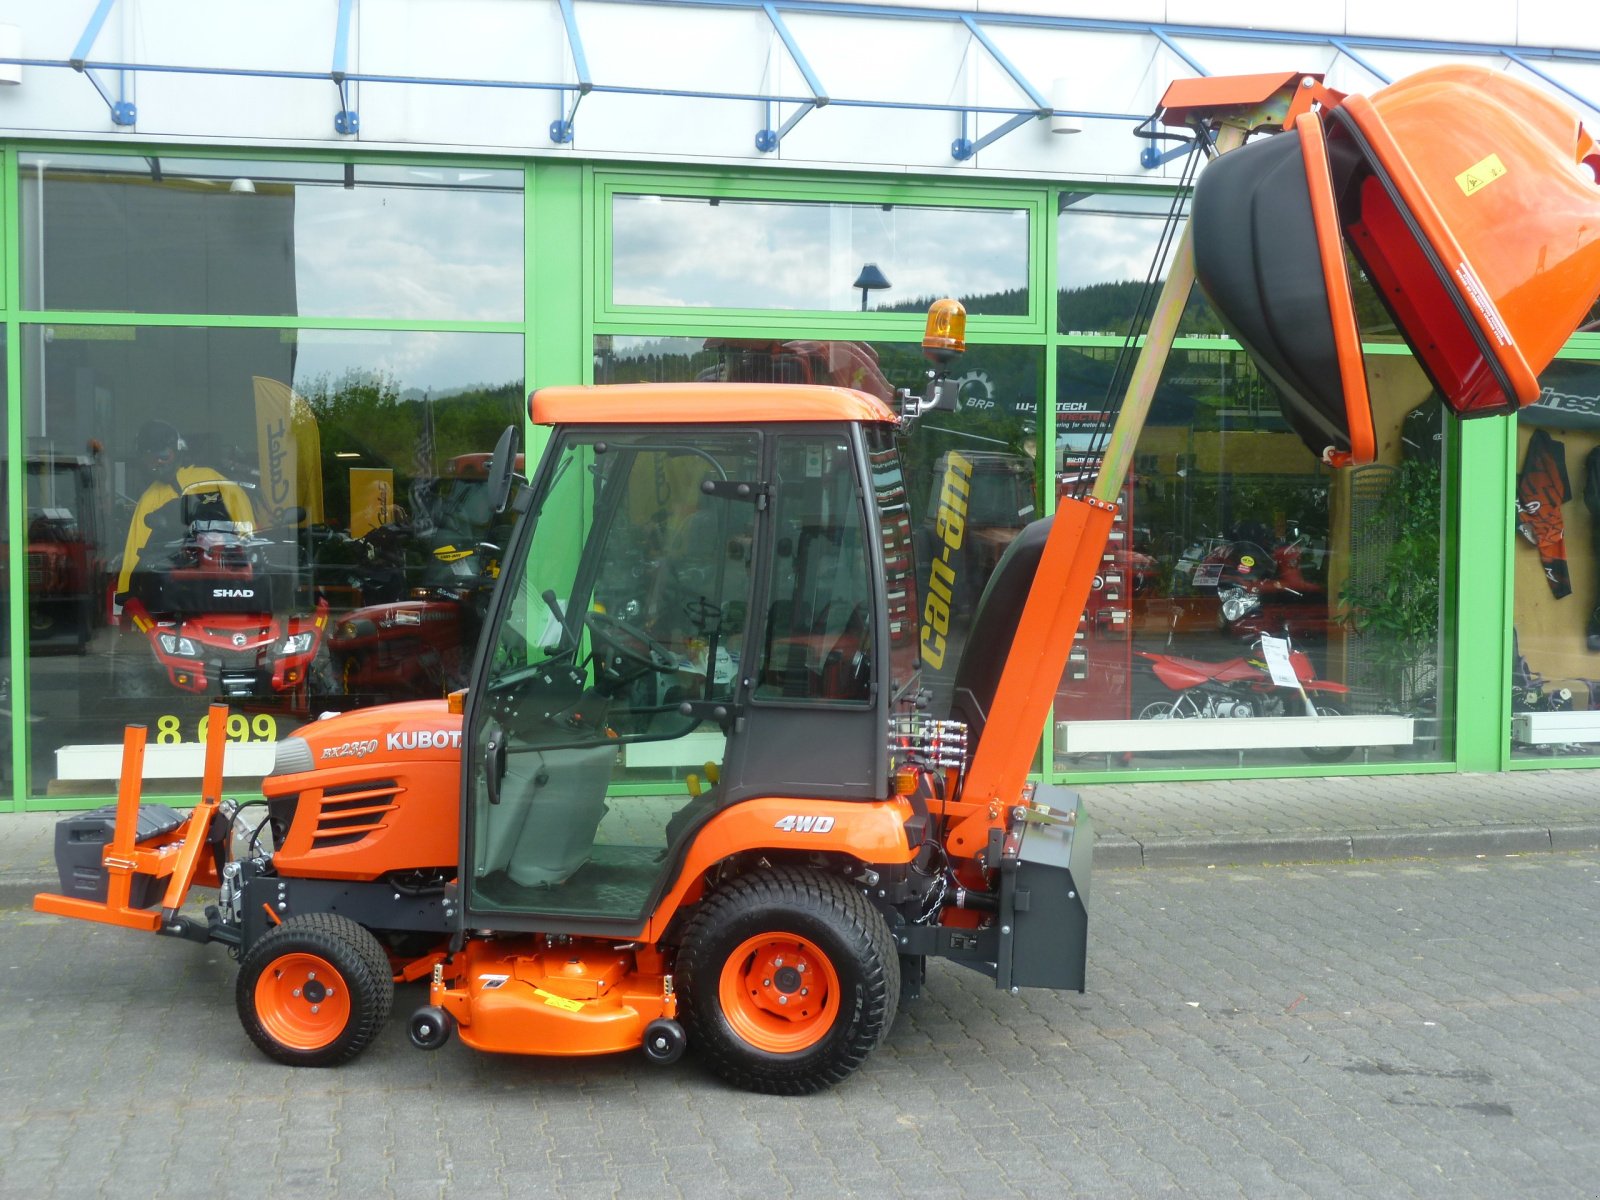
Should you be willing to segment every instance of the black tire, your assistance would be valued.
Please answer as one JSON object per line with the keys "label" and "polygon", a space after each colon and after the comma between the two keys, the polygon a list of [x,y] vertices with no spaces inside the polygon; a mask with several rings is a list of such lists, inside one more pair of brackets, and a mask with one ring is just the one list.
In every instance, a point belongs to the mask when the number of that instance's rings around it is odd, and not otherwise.
{"label": "black tire", "polygon": [[394,991],[390,964],[382,947],[368,930],[347,918],[327,913],[313,913],[288,919],[255,942],[243,957],[236,987],[236,1006],[247,1035],[266,1055],[289,1066],[331,1067],[356,1057],[372,1042],[390,1013]]}
{"label": "black tire", "polygon": [[113,697],[120,699],[157,699],[169,694],[172,690],[169,682],[151,655],[146,646],[120,647],[111,659],[111,689]]}
{"label": "black tire", "polygon": [[[839,877],[796,868],[773,868],[737,878],[704,901],[684,929],[675,970],[689,1044],[722,1079],[748,1090],[785,1096],[812,1093],[842,1081],[855,1071],[886,1035],[893,1022],[900,994],[900,965],[888,924],[861,892]],[[744,949],[768,938],[774,946],[790,939],[799,947],[798,969],[811,975],[794,975],[765,990],[763,998],[792,997],[797,1005],[771,1024],[795,1019],[795,1049],[773,1049],[786,1035],[751,1028],[762,1001],[744,998],[739,982],[756,964],[757,955]],[[804,994],[799,984],[822,982],[820,998]],[[807,1002],[820,1006],[809,1019],[798,1008]],[[733,987],[736,1000],[730,1010],[725,983]]]}
{"label": "black tire", "polygon": [[[1333,747],[1302,747],[1302,752],[1307,759],[1321,763],[1337,763],[1349,758],[1354,751],[1354,746],[1335,746]],[[1315,700],[1313,704],[1319,716],[1344,716],[1342,709],[1337,706],[1321,700]]]}

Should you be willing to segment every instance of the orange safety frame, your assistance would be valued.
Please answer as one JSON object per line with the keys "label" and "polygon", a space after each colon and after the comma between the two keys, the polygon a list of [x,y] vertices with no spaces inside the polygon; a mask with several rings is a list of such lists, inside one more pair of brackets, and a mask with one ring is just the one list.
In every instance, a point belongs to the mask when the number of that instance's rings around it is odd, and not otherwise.
{"label": "orange safety frame", "polygon": [[[210,705],[200,800],[185,822],[172,832],[142,843],[136,841],[147,730],[144,725],[128,725],[125,732],[114,833],[101,858],[109,878],[105,902],[48,893],[37,894],[32,905],[36,911],[151,932],[178,922],[178,912],[192,886],[220,887],[214,867],[202,859],[212,820],[221,803],[228,707],[221,704]],[[135,875],[168,880],[159,911],[131,906]]]}

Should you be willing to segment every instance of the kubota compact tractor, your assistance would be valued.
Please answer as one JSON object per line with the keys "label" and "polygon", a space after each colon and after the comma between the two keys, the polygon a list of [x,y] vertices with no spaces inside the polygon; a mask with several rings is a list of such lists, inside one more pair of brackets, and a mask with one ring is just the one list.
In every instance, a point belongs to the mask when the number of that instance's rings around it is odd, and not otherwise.
{"label": "kubota compact tractor", "polygon": [[[637,1048],[664,1062],[692,1044],[721,1076],[757,1091],[804,1093],[848,1076],[884,1036],[931,955],[977,967],[1003,988],[1083,988],[1092,828],[1072,795],[1026,778],[1108,535],[1115,503],[1181,307],[1195,278],[1275,383],[1290,423],[1332,463],[1371,460],[1373,438],[1343,247],[1353,248],[1441,393],[1460,412],[1510,411],[1537,395],[1535,377],[1600,290],[1600,199],[1595,142],[1549,98],[1503,75],[1450,67],[1349,99],[1296,74],[1174,84],[1160,116],[1204,148],[1275,130],[1206,170],[1097,477],[1011,541],[975,611],[947,715],[923,712],[918,648],[950,631],[937,588],[918,604],[911,518],[895,440],[906,420],[949,401],[944,380],[899,412],[862,391],[722,382],[537,390],[530,415],[552,433],[531,485],[513,489],[511,437],[502,440],[491,479],[496,508],[519,513],[464,696],[357,711],[311,723],[281,743],[264,789],[265,825],[239,855],[228,849],[234,808],[220,799],[222,719],[213,719],[201,804],[187,817],[138,802],[142,730],[130,731],[117,814],[67,818],[57,835],[64,896],[38,896],[39,910],[229,944],[240,957],[237,1004],[249,1036],[277,1060],[319,1066],[358,1055],[387,1018],[396,979],[429,977],[429,1001],[409,1019],[412,1041],[513,1053],[587,1055]],[[936,360],[960,349],[965,314],[940,301],[924,344]],[[950,496],[933,570],[961,540],[963,496]],[[204,922],[178,911],[192,882],[219,888]]]}

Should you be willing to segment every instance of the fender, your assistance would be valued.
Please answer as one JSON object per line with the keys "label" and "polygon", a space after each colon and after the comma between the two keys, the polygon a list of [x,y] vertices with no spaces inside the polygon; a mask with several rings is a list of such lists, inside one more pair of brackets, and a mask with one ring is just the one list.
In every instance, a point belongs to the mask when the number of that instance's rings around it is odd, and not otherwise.
{"label": "fender", "polygon": [[704,873],[719,861],[742,851],[769,850],[843,854],[867,864],[905,864],[915,855],[907,837],[906,822],[915,815],[910,804],[900,799],[864,802],[764,797],[739,802],[714,816],[696,833],[678,875],[647,921],[644,937],[651,942],[659,940],[683,903],[699,891]]}

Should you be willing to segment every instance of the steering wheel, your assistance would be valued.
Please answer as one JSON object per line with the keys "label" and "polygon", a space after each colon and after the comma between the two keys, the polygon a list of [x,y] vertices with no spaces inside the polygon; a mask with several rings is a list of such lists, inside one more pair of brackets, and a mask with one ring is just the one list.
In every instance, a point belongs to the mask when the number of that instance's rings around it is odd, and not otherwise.
{"label": "steering wheel", "polygon": [[605,658],[616,658],[644,672],[670,673],[678,670],[679,660],[667,647],[637,628],[602,612],[590,611],[584,617],[598,650]]}

